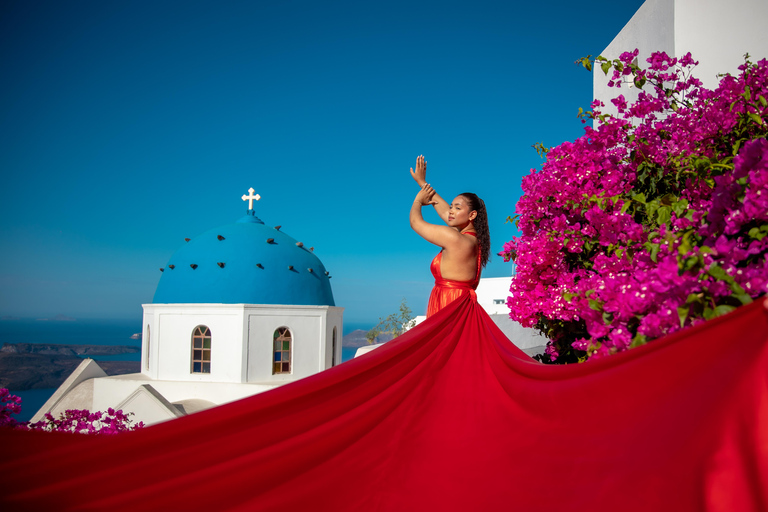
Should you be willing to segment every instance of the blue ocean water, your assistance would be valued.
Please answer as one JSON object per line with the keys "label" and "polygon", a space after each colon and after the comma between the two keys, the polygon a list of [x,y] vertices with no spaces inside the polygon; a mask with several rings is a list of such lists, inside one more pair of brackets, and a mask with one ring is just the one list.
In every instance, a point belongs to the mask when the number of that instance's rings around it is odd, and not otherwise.
{"label": "blue ocean water", "polygon": [[[141,333],[141,320],[107,320],[41,321],[22,319],[20,320],[0,320],[0,344],[7,343],[81,344],[96,345],[123,345],[141,347],[141,339],[131,339],[132,334]],[[10,393],[22,397],[22,412],[14,417],[18,421],[28,421],[53,393],[55,388],[12,391]],[[92,356],[96,360],[140,361],[140,353],[106,356]],[[358,329],[369,330],[373,325],[369,323],[351,323],[344,325],[343,332],[347,334]],[[353,358],[357,348],[342,347],[342,363]]]}
{"label": "blue ocean water", "polygon": [[132,334],[141,333],[141,318],[134,320],[95,320],[55,321],[51,320],[45,321],[24,319],[18,320],[0,320],[0,343],[35,343],[58,344],[116,345],[141,346],[141,339],[131,339]]}

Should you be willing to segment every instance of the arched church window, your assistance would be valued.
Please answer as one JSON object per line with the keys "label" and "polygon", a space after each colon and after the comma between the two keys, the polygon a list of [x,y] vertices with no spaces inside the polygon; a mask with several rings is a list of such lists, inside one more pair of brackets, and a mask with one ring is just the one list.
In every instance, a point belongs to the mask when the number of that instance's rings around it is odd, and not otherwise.
{"label": "arched church window", "polygon": [[332,333],[332,366],[335,366],[337,363],[336,357],[337,349],[337,328],[334,326]]}
{"label": "arched church window", "polygon": [[146,350],[147,348],[145,368],[148,371],[150,367],[150,353],[151,347],[150,342],[151,344],[150,331],[150,327],[151,326],[147,325],[146,330]]}
{"label": "arched church window", "polygon": [[292,349],[292,335],[289,327],[280,327],[275,330],[273,335],[274,345],[273,374],[282,374],[291,373]]}
{"label": "arched church window", "polygon": [[192,339],[192,362],[191,373],[211,373],[211,330],[206,326],[202,325],[196,327],[193,332]]}

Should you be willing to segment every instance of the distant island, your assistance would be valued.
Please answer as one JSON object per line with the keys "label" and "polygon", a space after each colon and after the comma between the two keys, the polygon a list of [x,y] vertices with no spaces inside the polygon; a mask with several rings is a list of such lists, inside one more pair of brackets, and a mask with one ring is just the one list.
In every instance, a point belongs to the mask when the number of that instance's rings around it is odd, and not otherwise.
{"label": "distant island", "polygon": [[[35,389],[54,388],[60,386],[63,382],[82,361],[84,357],[139,353],[141,348],[134,346],[83,345],[16,343],[5,343],[0,349],[0,386],[16,391]],[[99,365],[109,376],[140,372],[140,361],[99,361]]]}
{"label": "distant island", "polygon": [[[358,329],[342,337],[342,347],[351,348],[359,348],[370,345],[366,337],[368,331],[360,329]],[[383,333],[374,338],[374,343],[381,343],[389,341],[393,338],[391,334]]]}
{"label": "distant island", "polygon": [[40,318],[36,319],[36,321],[41,322],[45,322],[49,321],[54,322],[72,322],[76,321],[76,318],[75,318],[60,314],[57,315],[51,318]]}

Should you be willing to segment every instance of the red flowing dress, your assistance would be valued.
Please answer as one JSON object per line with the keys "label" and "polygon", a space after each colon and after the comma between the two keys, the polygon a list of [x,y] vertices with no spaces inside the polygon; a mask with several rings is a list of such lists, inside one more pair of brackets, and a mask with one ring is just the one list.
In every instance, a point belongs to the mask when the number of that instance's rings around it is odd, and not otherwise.
{"label": "red flowing dress", "polygon": [[[438,311],[457,299],[465,295],[469,295],[475,297],[474,291],[477,287],[480,279],[481,271],[481,248],[479,244],[477,247],[477,270],[475,278],[469,281],[459,281],[444,279],[442,276],[441,267],[442,251],[436,255],[431,264],[430,269],[435,279],[435,283],[429,299],[426,316],[430,317]],[[467,232],[463,234],[476,236],[475,232]]]}
{"label": "red flowing dress", "polygon": [[0,429],[0,510],[188,511],[343,511],[478,510],[626,512],[755,512],[768,510],[768,314],[759,301],[707,322],[617,355],[576,365],[554,366],[537,363],[510,342],[468,292],[411,330],[368,354],[275,390],[136,431],[113,436],[89,436]]}

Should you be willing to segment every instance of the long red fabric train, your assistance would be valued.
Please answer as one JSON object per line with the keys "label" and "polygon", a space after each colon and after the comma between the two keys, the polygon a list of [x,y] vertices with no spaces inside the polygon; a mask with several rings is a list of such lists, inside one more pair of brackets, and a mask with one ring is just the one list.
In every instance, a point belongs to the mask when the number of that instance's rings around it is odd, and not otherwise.
{"label": "long red fabric train", "polygon": [[584,364],[557,367],[538,364],[514,347],[468,294],[396,340],[360,358],[276,390],[136,432],[107,438],[8,431],[1,433],[3,461],[0,467],[3,501],[20,509],[93,510],[427,510],[751,511],[768,510],[768,314],[756,303],[699,326],[622,354]]}

